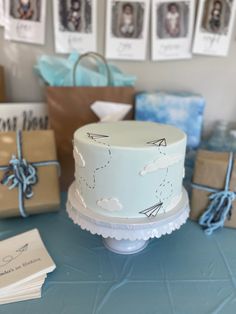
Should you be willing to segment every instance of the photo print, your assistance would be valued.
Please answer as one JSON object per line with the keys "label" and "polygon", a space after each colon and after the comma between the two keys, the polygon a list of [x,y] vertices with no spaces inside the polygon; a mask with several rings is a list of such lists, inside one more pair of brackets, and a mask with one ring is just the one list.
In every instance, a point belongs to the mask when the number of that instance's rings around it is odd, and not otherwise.
{"label": "photo print", "polygon": [[197,54],[203,54],[217,56],[227,56],[232,33],[236,7],[235,6],[235,0],[201,0],[198,11],[197,24],[195,34],[194,44],[193,48],[193,52]]}
{"label": "photo print", "polygon": [[0,26],[4,26],[4,1],[6,0],[0,0]]}
{"label": "photo print", "polygon": [[172,1],[167,0],[163,1],[157,0],[153,0],[152,5],[152,60],[186,59],[191,57],[191,45],[193,29],[194,18],[195,2],[191,0],[187,1],[180,0]]}
{"label": "photo print", "polygon": [[118,1],[114,0],[107,0],[107,14],[106,37],[106,57],[110,59],[140,60],[144,60],[146,56],[146,51],[147,41],[149,6],[150,0],[144,0],[140,1],[136,0],[129,1],[121,0]]}
{"label": "photo print", "polygon": [[44,44],[45,38],[45,18],[46,10],[45,12],[46,0],[5,0],[5,39],[37,44]]}
{"label": "photo print", "polygon": [[90,51],[96,51],[97,47],[96,40],[96,12],[97,0],[53,0],[54,22],[55,46],[55,50],[59,53],[69,53],[75,50],[81,53],[84,53]]}

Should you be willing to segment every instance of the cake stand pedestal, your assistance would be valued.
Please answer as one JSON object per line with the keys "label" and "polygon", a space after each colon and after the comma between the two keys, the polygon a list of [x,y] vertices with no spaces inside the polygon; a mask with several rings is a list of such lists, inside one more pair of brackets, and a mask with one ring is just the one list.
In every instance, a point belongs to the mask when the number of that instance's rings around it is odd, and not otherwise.
{"label": "cake stand pedestal", "polygon": [[148,240],[151,238],[159,238],[163,235],[172,233],[175,230],[179,229],[181,225],[185,223],[189,215],[189,202],[186,190],[183,188],[182,197],[178,205],[169,212],[158,215],[156,217],[133,218],[129,219],[108,217],[100,215],[89,209],[83,207],[76,194],[75,183],[72,183],[68,191],[67,210],[69,216],[75,224],[79,224],[82,229],[89,231],[93,234],[102,235],[105,247],[114,252],[120,254],[133,254],[142,251],[148,244]]}

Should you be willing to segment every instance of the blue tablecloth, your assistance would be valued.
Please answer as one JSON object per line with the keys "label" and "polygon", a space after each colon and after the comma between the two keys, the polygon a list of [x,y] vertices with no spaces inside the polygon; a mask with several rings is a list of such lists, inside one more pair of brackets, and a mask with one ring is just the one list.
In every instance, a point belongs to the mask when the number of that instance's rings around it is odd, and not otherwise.
{"label": "blue tablecloth", "polygon": [[117,255],[106,250],[103,245],[101,237],[92,235],[88,232],[82,230],[68,218],[63,204],[62,210],[58,213],[35,216],[27,219],[12,219],[0,222],[0,240],[4,239],[33,228],[38,228],[47,247],[57,266],[56,270],[49,275],[44,286],[41,299],[0,306],[0,314],[75,314],[79,313],[84,314],[149,314],[153,313],[168,314],[194,314],[213,313],[236,314],[236,230],[226,229],[216,232],[213,236],[207,237],[198,225],[189,221],[179,230],[167,236],[157,239],[151,240],[149,246],[142,252],[132,256]]}

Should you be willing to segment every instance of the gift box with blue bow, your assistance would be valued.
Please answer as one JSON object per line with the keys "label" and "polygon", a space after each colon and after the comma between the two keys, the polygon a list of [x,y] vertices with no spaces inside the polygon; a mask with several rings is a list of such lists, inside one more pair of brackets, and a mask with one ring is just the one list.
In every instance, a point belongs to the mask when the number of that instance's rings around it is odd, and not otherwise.
{"label": "gift box with blue bow", "polygon": [[26,217],[32,214],[42,213],[59,209],[60,201],[59,182],[58,178],[59,172],[59,164],[56,155],[56,148],[54,134],[53,130],[44,130],[46,131],[14,132],[0,132],[0,218],[5,218],[19,216]]}
{"label": "gift box with blue bow", "polygon": [[233,153],[217,152],[203,150],[199,150],[196,159],[192,186],[191,207],[190,218],[199,222],[207,234],[211,234],[216,230],[221,228],[224,226],[234,228],[236,228],[236,160]]}

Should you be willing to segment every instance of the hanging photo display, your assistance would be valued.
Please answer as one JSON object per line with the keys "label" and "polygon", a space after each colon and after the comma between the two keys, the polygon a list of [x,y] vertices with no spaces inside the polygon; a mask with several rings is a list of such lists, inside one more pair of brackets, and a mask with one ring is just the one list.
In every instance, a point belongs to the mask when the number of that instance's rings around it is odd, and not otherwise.
{"label": "hanging photo display", "polygon": [[97,0],[53,0],[54,20],[55,48],[56,52],[61,53],[69,53],[75,50],[81,53],[97,50],[96,37],[96,22],[96,8]]}
{"label": "hanging photo display", "polygon": [[231,37],[232,33],[236,7],[235,6],[236,0],[200,0],[198,12],[197,22],[194,43],[193,49],[193,53],[200,54],[220,56],[227,56]]}
{"label": "hanging photo display", "polygon": [[140,0],[142,1],[134,0],[129,1],[123,0],[107,0],[107,14],[106,37],[106,57],[110,59],[139,60],[145,60],[146,56],[146,52],[148,31],[148,24],[149,8],[150,0]]}
{"label": "hanging photo display", "polygon": [[4,26],[4,0],[0,0],[0,26]]}
{"label": "hanging photo display", "polygon": [[29,43],[40,44],[44,44],[45,38],[45,12],[46,0],[5,0],[5,39],[12,40]]}
{"label": "hanging photo display", "polygon": [[153,0],[152,3],[152,60],[182,59],[191,57],[191,45],[193,29],[195,1],[191,0],[186,1],[180,0],[172,1],[174,0]]}

